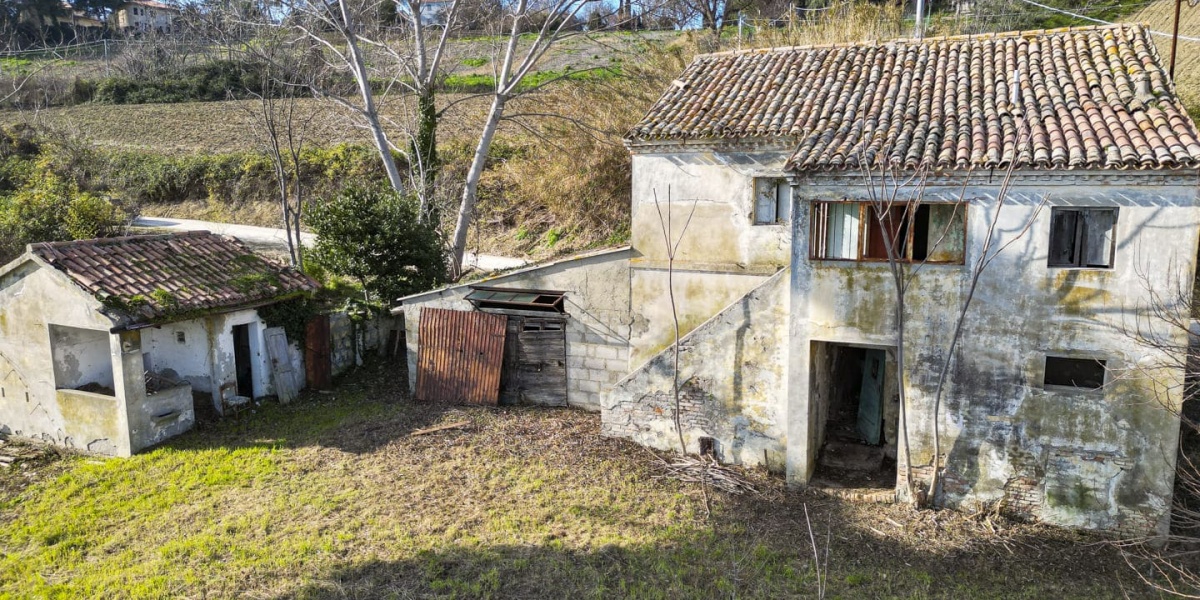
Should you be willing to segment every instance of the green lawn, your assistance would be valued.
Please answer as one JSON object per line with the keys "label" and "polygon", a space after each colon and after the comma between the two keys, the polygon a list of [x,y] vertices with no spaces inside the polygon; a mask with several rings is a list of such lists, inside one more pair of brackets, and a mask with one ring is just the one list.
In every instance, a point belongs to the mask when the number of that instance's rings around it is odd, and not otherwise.
{"label": "green lawn", "polygon": [[[777,480],[752,472],[763,497],[712,495],[709,516],[697,486],[661,479],[650,453],[626,442],[598,437],[598,416],[573,410],[532,408],[459,408],[412,405],[394,390],[394,369],[366,369],[331,395],[309,394],[290,406],[267,405],[250,414],[199,429],[129,460],[73,456],[15,466],[0,472],[0,596],[75,598],[263,598],[492,597],[543,598],[817,597],[803,506],[808,506],[821,542],[830,531],[829,597],[963,598],[1116,598],[1144,593],[1121,560],[1103,547],[1083,545],[1076,534],[945,512],[914,513],[902,506],[856,505],[821,495],[786,491]],[[416,428],[469,419],[469,428],[410,437]]]}

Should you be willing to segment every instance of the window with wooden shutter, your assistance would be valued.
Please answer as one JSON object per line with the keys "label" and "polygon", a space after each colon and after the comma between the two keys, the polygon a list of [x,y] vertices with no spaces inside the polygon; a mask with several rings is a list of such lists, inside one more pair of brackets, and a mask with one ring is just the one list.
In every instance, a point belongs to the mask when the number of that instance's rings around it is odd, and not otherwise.
{"label": "window with wooden shutter", "polygon": [[771,225],[787,223],[790,219],[791,205],[791,188],[785,179],[777,178],[756,178],[755,185],[754,225]]}
{"label": "window with wooden shutter", "polygon": [[870,203],[841,201],[837,202],[813,202],[811,216],[810,257],[816,259],[870,261],[887,261],[888,256],[886,240],[891,244],[894,258],[901,262],[953,264],[964,264],[967,203],[942,203],[900,204],[890,207],[887,215],[881,222]]}
{"label": "window with wooden shutter", "polygon": [[1117,219],[1117,209],[1113,208],[1098,209],[1094,208],[1053,208],[1051,214],[1051,223],[1047,266],[1054,267],[1099,268],[1112,268],[1115,245],[1115,230]]}

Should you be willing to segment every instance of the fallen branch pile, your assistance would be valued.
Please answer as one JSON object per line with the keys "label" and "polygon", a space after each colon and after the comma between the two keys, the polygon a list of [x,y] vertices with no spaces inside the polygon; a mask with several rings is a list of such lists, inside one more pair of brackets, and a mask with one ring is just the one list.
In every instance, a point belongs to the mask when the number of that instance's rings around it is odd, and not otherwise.
{"label": "fallen branch pile", "polygon": [[714,458],[703,456],[671,456],[669,460],[652,452],[663,469],[665,474],[655,476],[655,479],[672,479],[692,483],[699,483],[732,494],[742,494],[747,492],[759,496],[759,491],[748,480],[732,469],[721,466]]}

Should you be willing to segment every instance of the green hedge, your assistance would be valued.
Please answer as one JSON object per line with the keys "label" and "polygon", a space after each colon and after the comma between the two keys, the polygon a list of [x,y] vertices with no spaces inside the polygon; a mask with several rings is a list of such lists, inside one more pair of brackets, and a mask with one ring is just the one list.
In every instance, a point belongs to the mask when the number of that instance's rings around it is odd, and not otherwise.
{"label": "green hedge", "polygon": [[[44,175],[50,175],[73,182],[82,191],[103,193],[131,206],[201,200],[231,203],[251,201],[274,200],[277,193],[272,163],[265,154],[250,152],[239,153],[170,155],[110,148],[75,142],[51,141],[36,137],[28,128],[16,127],[0,131],[0,197],[10,194]],[[335,146],[305,148],[300,157],[301,177],[311,197],[336,192],[348,181],[369,182],[383,181],[385,177],[376,150],[364,145],[343,144]]]}
{"label": "green hedge", "polygon": [[225,100],[231,95],[235,97],[244,97],[251,93],[262,94],[262,75],[258,67],[237,61],[216,60],[186,67],[176,77],[160,79],[137,79],[125,77],[111,77],[92,82],[77,82],[73,88],[72,98],[75,102],[90,101],[107,104],[135,104]]}

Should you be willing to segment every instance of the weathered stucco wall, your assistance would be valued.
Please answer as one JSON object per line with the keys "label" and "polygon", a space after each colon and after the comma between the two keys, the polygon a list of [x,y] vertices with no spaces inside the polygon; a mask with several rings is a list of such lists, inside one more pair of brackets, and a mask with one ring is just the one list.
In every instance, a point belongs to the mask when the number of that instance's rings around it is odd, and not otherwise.
{"label": "weathered stucco wall", "polygon": [[[100,304],[61,276],[33,261],[25,261],[0,277],[0,433],[32,438],[68,447],[125,456],[131,453],[121,387],[120,346],[116,336],[107,333],[115,324],[99,312]],[[110,366],[110,385],[116,388],[116,396],[69,392],[61,394],[56,390],[54,361],[49,328],[51,324],[96,332],[105,337],[104,347]]]}
{"label": "weathered stucco wall", "polygon": [[[147,392],[144,354],[147,335],[153,328],[122,332],[115,336],[119,350],[119,358],[116,365],[119,375],[117,379],[118,393],[125,401],[125,421],[130,442],[130,453],[146,448],[192,428],[195,420],[191,386],[187,384],[162,390],[151,395]],[[194,343],[204,343],[201,339]]]}
{"label": "weathered stucco wall", "polygon": [[[564,291],[568,318],[566,334],[568,404],[599,411],[601,394],[627,373],[629,368],[630,287],[629,250],[621,249],[603,251],[486,279],[474,283],[489,286]],[[462,285],[404,298],[398,310],[402,311],[405,325],[410,387],[415,388],[416,383],[420,310],[425,307],[459,310],[475,310],[464,298],[471,291],[468,285]]]}
{"label": "weathered stucco wall", "polygon": [[130,403],[129,419],[133,452],[155,445],[191,429],[195,421],[192,387],[186,383],[178,386],[163,389],[151,394],[147,394],[138,403]]}
{"label": "weathered stucco wall", "polygon": [[[947,470],[942,499],[952,507],[998,502],[1010,510],[1062,525],[1139,532],[1166,530],[1179,421],[1160,405],[1179,406],[1179,388],[1156,391],[1130,367],[1156,360],[1155,352],[1136,346],[1124,330],[1134,328],[1137,313],[1152,302],[1147,285],[1166,290],[1175,279],[1190,281],[1196,265],[1197,219],[1195,181],[1141,173],[1114,179],[1027,174],[1019,179],[999,216],[999,244],[1015,237],[1043,197],[1049,201],[1027,234],[998,257],[981,278],[952,367],[939,421]],[[865,188],[852,179],[827,178],[802,184],[795,209],[790,331],[790,384],[796,391],[789,400],[788,479],[799,484],[811,477],[819,444],[820,415],[807,390],[812,373],[812,341],[825,341],[895,348],[893,289],[886,265],[808,260],[809,200],[865,197]],[[968,266],[926,266],[908,292],[906,391],[908,395],[912,465],[932,464],[932,397],[936,380],[968,282]],[[1052,206],[1119,207],[1114,265],[1111,269],[1047,268]],[[1043,385],[1046,354],[1106,360],[1109,371],[1106,388],[1098,391],[1050,389]],[[968,214],[967,265],[977,258],[996,200],[997,182],[979,178],[965,191],[972,204]],[[958,195],[962,181],[929,188],[925,197],[951,200]]]}
{"label": "weathered stucco wall", "polygon": [[167,324],[157,328],[149,328],[142,331],[142,351],[146,367],[153,372],[166,374],[180,381],[187,381],[196,392],[212,393],[212,354],[209,348],[210,337],[206,320],[202,318],[193,320]]}
{"label": "weathered stucco wall", "polygon": [[114,377],[110,352],[109,332],[105,330],[92,330],[52,324],[48,325],[56,386],[60,388],[74,389],[90,384],[112,389]]}
{"label": "weathered stucco wall", "polygon": [[786,153],[780,152],[733,153],[695,152],[686,154],[635,153],[632,160],[631,293],[633,320],[631,332],[631,365],[637,367],[671,344],[674,337],[674,320],[667,292],[669,258],[664,226],[669,224],[671,244],[679,244],[673,263],[677,311],[682,334],[688,332],[762,283],[765,279],[787,265],[790,254],[790,229],[786,223],[755,225],[755,177],[780,177]]}
{"label": "weathered stucco wall", "polygon": [[[749,465],[763,465],[782,472],[785,459],[787,378],[785,358],[788,346],[786,328],[789,274],[785,271],[775,275],[681,338],[679,345],[680,417],[688,452],[698,452],[700,437],[714,437],[716,455],[724,462]],[[630,374],[604,396],[602,412],[602,434],[627,438],[657,449],[679,449],[678,435],[674,423],[673,367],[674,354],[673,344]]]}

